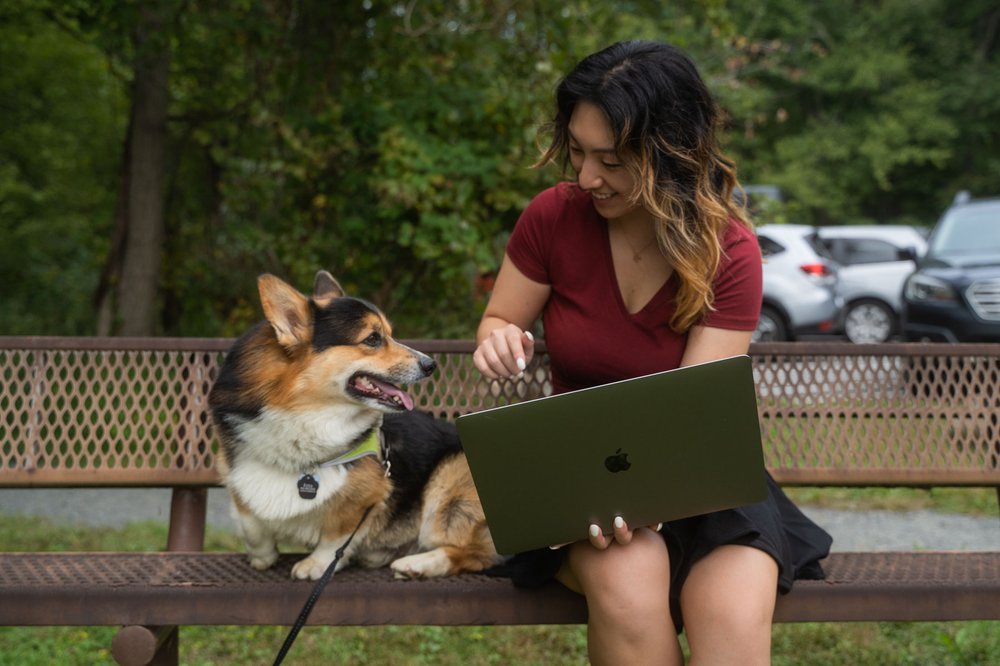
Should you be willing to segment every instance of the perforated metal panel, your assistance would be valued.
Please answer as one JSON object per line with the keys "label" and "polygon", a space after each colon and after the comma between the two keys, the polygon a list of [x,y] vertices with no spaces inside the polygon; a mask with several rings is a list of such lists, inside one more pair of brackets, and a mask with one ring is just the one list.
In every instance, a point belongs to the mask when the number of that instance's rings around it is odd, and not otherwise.
{"label": "perforated metal panel", "polygon": [[[756,344],[752,349],[766,462],[782,482],[862,485],[871,483],[1000,485],[1000,345],[937,345],[931,344],[862,346],[839,343]],[[0,338],[0,485],[201,485],[217,483],[214,441],[207,397],[230,339]],[[488,382],[472,367],[472,341],[415,340],[408,343],[434,356],[440,366],[432,379],[408,387],[417,407],[449,420],[462,413],[547,395],[552,391],[543,345],[522,379]]]}
{"label": "perforated metal panel", "polygon": [[905,484],[935,483],[996,485],[1000,479],[1000,345],[895,345],[863,346],[795,343],[758,345],[752,349],[766,459],[781,481],[806,483],[825,481],[859,485],[881,481]]}
{"label": "perforated metal panel", "polygon": [[89,348],[83,338],[74,349],[66,339],[46,345],[44,338],[18,347],[7,344],[0,348],[0,439],[4,444],[0,460],[4,474],[17,473],[24,481],[41,483],[62,481],[129,484],[132,479],[145,483],[165,480],[164,472],[182,472],[194,483],[213,483],[216,478],[207,399],[224,346],[212,341],[204,348],[190,344],[172,348],[126,341],[121,349],[104,348],[104,343]]}
{"label": "perforated metal panel", "polygon": [[520,379],[492,381],[483,378],[473,364],[471,343],[443,349],[433,341],[418,341],[419,348],[430,353],[438,363],[438,370],[430,380],[409,386],[408,390],[414,398],[416,408],[428,411],[442,418],[453,420],[462,414],[544,396],[552,394],[552,386],[547,365],[547,357],[544,353],[537,355]]}

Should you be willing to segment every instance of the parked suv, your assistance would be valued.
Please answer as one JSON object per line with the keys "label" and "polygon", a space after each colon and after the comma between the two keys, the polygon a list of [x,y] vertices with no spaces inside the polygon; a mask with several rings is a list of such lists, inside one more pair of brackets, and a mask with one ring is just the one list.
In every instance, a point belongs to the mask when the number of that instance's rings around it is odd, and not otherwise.
{"label": "parked suv", "polygon": [[763,270],[763,301],[759,323],[753,335],[753,341],[778,341],[793,340],[804,334],[838,333],[838,315],[843,301],[836,292],[837,267],[818,238],[813,227],[802,225],[780,224],[766,224],[756,229],[764,261]]}
{"label": "parked suv", "polygon": [[927,243],[926,238],[915,227],[903,225],[850,225],[818,227],[817,232],[820,240],[840,267],[838,274],[838,290],[844,301],[843,330],[848,340],[857,343],[883,343],[899,332],[902,306],[902,290],[905,280],[915,269],[915,258],[924,255]]}
{"label": "parked suv", "polygon": [[938,222],[930,237],[926,254],[918,263],[918,268],[906,281],[903,293],[903,338],[911,341],[1000,342],[1000,198],[973,200],[965,193],[960,193]]}

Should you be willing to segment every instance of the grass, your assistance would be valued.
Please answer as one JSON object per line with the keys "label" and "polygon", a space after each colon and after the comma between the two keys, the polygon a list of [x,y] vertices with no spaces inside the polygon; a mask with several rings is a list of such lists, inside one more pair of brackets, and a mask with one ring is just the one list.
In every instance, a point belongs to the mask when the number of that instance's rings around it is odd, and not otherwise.
{"label": "grass", "polygon": [[[583,626],[474,627],[389,627],[307,627],[302,631],[285,664],[293,664],[464,665],[514,664],[558,666],[586,664],[586,632]],[[773,661],[776,666],[819,666],[849,664],[887,666],[899,664],[959,666],[1000,662],[1000,622],[954,622],[950,623],[854,623],[778,624],[773,630]],[[0,515],[0,550],[15,551],[123,550],[142,551],[162,549],[166,541],[166,525],[143,523],[121,528],[81,528],[55,524],[41,519]],[[109,650],[115,627],[0,627],[0,666],[89,666],[113,663]],[[182,627],[180,649],[181,663],[194,666],[270,663],[285,638],[287,627],[220,627]],[[205,546],[211,550],[240,550],[240,545],[234,535],[209,529]],[[857,504],[868,500],[863,496],[850,500]]]}
{"label": "grass", "polygon": [[832,509],[855,510],[886,510],[890,511],[927,510],[984,517],[998,517],[998,500],[997,491],[991,488],[854,488],[784,487],[785,492],[796,504]]}
{"label": "grass", "polygon": [[[367,664],[383,666],[434,665],[445,666],[507,664],[554,666],[586,664],[586,629],[575,626],[532,626],[520,627],[308,627],[302,631],[285,664]],[[1000,623],[967,622],[963,623],[884,623],[775,625],[773,636],[773,663],[777,666],[881,666],[904,665],[967,666],[996,663],[1000,660]],[[0,628],[0,666],[90,666],[113,663],[108,649],[116,629],[109,627],[46,627],[38,628]],[[181,634],[180,662],[192,666],[271,663],[288,630],[282,627],[182,627]]]}

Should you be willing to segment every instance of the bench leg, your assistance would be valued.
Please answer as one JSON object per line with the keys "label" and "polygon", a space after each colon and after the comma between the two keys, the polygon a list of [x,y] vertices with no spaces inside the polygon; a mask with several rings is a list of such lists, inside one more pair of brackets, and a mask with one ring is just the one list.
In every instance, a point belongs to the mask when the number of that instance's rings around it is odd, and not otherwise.
{"label": "bench leg", "polygon": [[112,642],[112,655],[119,666],[178,666],[179,627],[173,626],[149,627],[132,625],[124,627],[117,633]]}
{"label": "bench leg", "polygon": [[198,488],[176,487],[172,492],[167,551],[199,551],[203,550],[207,505],[207,488]]}

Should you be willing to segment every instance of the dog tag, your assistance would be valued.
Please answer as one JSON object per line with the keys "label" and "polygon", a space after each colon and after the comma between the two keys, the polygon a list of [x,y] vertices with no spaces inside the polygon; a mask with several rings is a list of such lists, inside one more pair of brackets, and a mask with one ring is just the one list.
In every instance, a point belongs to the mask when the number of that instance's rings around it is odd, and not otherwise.
{"label": "dog tag", "polygon": [[318,481],[310,474],[302,474],[297,483],[299,496],[304,499],[310,500],[316,497],[318,489]]}

